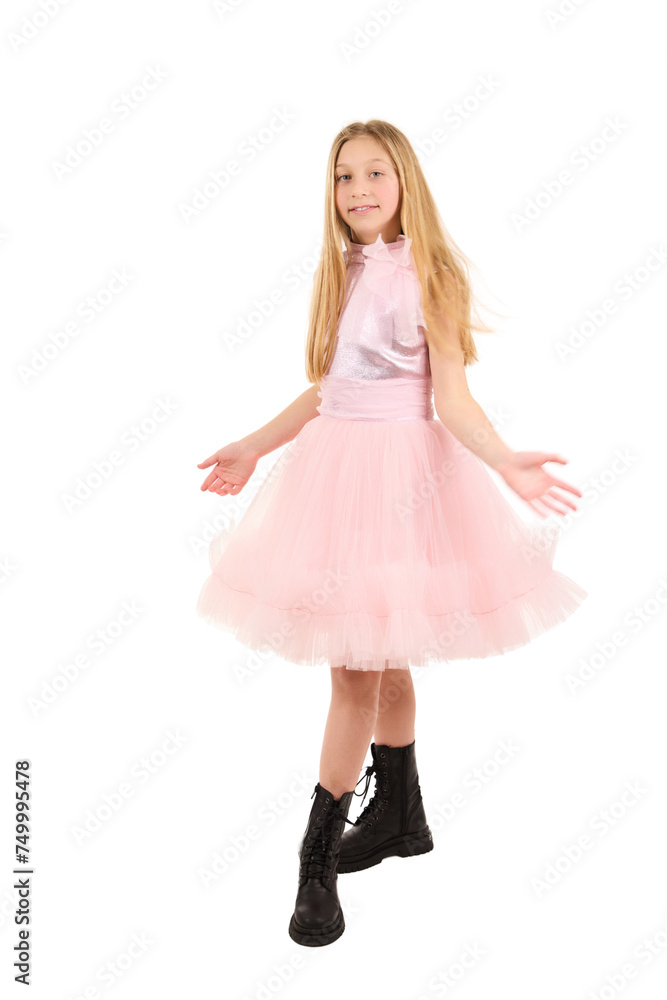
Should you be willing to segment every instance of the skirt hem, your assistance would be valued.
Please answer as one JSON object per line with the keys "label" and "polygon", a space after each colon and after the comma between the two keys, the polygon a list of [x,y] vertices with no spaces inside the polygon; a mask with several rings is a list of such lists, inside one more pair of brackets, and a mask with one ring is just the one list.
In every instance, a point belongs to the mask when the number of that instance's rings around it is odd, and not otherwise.
{"label": "skirt hem", "polygon": [[[205,583],[195,610],[207,623],[231,635],[250,650],[263,655],[273,655],[298,665],[313,666],[324,664],[362,670],[404,669],[463,659],[479,659],[502,654],[524,645],[567,619],[589,595],[575,582],[557,570],[551,569],[538,585],[514,597],[501,607],[480,611],[463,610],[429,614],[397,609],[384,616],[352,611],[330,614],[304,614],[302,609],[277,608],[254,595],[231,588],[213,573]],[[227,617],[221,618],[220,608],[226,608]],[[336,619],[335,628],[331,629],[332,619]]]}

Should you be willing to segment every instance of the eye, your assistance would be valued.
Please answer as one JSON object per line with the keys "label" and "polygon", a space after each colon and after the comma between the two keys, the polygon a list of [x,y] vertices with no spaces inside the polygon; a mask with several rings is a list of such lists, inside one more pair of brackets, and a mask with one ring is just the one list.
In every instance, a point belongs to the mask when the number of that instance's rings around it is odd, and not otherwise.
{"label": "eye", "polygon": [[[349,177],[351,175],[344,174],[346,175],[341,175],[337,177],[336,176],[336,181],[340,181],[341,180],[345,177]],[[376,170],[371,172],[372,173],[380,174],[381,176],[381,171]]]}

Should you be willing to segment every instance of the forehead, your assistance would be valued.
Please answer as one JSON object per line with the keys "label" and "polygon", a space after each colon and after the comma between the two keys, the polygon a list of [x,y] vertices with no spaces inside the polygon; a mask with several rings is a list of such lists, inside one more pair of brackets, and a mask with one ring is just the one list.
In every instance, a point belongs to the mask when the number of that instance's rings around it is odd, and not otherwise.
{"label": "forehead", "polygon": [[[392,166],[389,162],[379,157],[373,157],[366,160],[362,165],[367,166],[374,163],[379,163],[383,164],[387,166]],[[349,168],[350,164],[343,161],[337,161],[336,166],[338,168]]]}

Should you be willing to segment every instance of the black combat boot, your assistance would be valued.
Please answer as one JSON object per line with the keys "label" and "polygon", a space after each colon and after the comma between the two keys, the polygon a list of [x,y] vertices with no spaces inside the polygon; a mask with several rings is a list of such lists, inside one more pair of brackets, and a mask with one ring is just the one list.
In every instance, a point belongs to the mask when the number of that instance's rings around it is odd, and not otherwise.
{"label": "black combat boot", "polygon": [[346,927],[337,892],[337,869],[342,831],[346,822],[353,822],[346,817],[354,794],[354,789],[341,795],[338,800],[318,782],[313,793],[315,798],[299,851],[300,862],[299,883],[294,912],[289,925],[289,935],[297,943],[308,946],[321,946],[330,944],[342,935]]}
{"label": "black combat boot", "polygon": [[375,792],[351,829],[344,831],[341,841],[338,872],[345,873],[359,871],[378,864],[389,856],[408,857],[429,852],[434,848],[432,835],[427,823],[418,778],[415,753],[415,740],[411,744],[401,747],[371,744],[373,760],[360,780],[367,779],[361,802],[367,793],[371,775],[375,773]]}

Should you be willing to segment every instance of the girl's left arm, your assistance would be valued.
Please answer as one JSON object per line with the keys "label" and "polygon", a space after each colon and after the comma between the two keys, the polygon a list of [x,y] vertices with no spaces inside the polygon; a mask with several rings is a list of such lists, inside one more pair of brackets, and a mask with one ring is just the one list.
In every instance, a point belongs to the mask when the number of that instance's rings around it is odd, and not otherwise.
{"label": "girl's left arm", "polygon": [[582,493],[575,487],[552,476],[541,467],[544,462],[566,464],[567,460],[558,455],[544,452],[515,452],[502,440],[491,424],[483,410],[470,393],[465,372],[464,360],[456,332],[446,322],[443,326],[442,347],[429,344],[429,356],[434,395],[434,406],[439,419],[457,439],[502,476],[510,487],[541,517],[546,516],[538,504],[562,514],[568,512],[552,502],[556,500],[575,511],[577,506],[568,498],[554,491],[554,486],[581,497]]}
{"label": "girl's left arm", "polygon": [[471,395],[466,376],[463,355],[451,324],[442,324],[445,334],[443,338],[444,346],[429,345],[429,355],[434,395],[434,404],[438,417],[453,435],[488,465],[500,472],[502,464],[510,460],[514,452],[498,435],[481,407]]}

